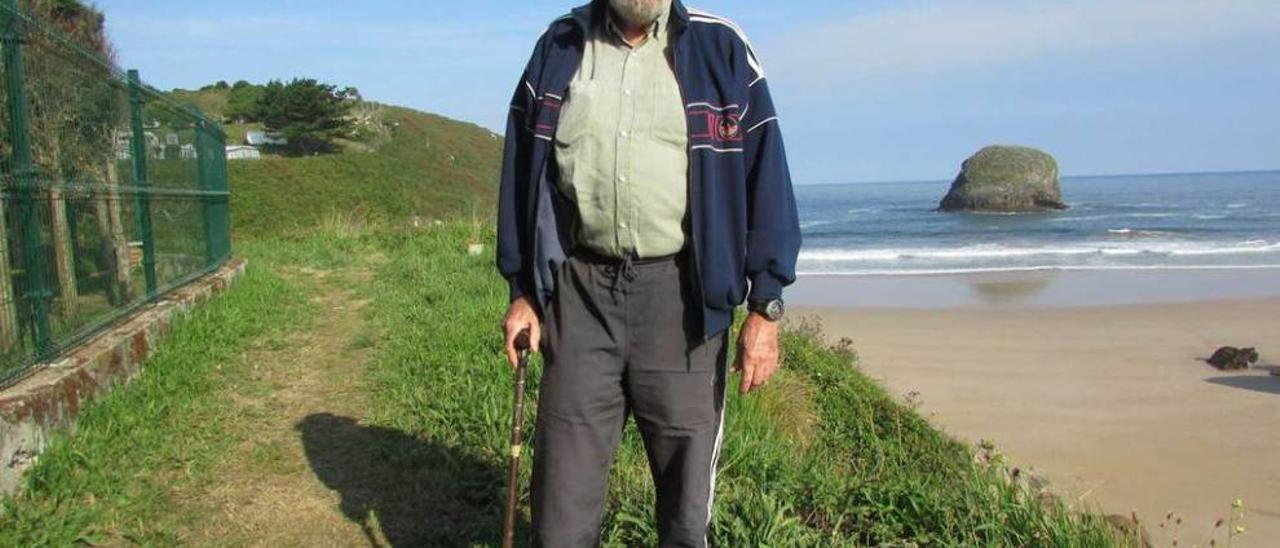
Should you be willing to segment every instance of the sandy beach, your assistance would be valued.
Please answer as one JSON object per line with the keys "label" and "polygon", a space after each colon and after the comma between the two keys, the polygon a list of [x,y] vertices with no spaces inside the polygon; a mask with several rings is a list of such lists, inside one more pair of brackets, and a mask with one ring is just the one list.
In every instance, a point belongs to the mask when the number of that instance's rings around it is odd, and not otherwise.
{"label": "sandy beach", "polygon": [[[1233,499],[1244,500],[1246,532],[1234,546],[1275,546],[1280,540],[1280,378],[1268,374],[1280,361],[1280,294],[1274,287],[1280,273],[1274,270],[1227,273],[1074,272],[922,277],[802,277],[789,298],[791,317],[819,318],[829,338],[851,337],[862,358],[862,368],[897,394],[917,393],[924,413],[946,431],[966,441],[990,440],[1015,463],[1046,476],[1057,493],[1123,515],[1135,510],[1158,545],[1206,545],[1217,519],[1229,516]],[[1220,372],[1201,361],[1220,345],[1257,346],[1264,365],[1245,372]],[[1159,526],[1170,510],[1183,518],[1181,525]],[[1224,546],[1225,528],[1215,535]]]}

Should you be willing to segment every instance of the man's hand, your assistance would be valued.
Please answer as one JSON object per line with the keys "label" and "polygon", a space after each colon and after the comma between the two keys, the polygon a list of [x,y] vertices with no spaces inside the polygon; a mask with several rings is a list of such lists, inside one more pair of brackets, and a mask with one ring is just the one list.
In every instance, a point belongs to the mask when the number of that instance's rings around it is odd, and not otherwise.
{"label": "man's hand", "polygon": [[740,393],[746,393],[764,384],[777,370],[779,366],[778,335],[778,324],[754,312],[749,314],[742,327],[738,344],[738,350],[733,370],[742,372],[740,387]]}
{"label": "man's hand", "polygon": [[540,322],[536,310],[528,296],[521,296],[511,302],[503,320],[503,327],[505,338],[505,349],[510,365],[514,368],[518,361],[518,353],[515,347],[515,338],[523,330],[528,329],[530,349],[536,353],[540,347]]}

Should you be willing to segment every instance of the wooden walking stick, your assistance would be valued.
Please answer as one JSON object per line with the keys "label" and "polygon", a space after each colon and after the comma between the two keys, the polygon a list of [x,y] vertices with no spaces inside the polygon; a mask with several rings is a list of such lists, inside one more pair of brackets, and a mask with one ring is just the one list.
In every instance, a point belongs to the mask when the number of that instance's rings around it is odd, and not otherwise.
{"label": "wooden walking stick", "polygon": [[505,524],[503,543],[503,548],[512,548],[514,543],[518,493],[517,487],[520,457],[522,450],[522,440],[524,417],[525,378],[530,348],[530,343],[528,329],[518,333],[514,342],[518,355],[518,359],[515,371],[515,386],[513,418],[509,458],[509,469]]}

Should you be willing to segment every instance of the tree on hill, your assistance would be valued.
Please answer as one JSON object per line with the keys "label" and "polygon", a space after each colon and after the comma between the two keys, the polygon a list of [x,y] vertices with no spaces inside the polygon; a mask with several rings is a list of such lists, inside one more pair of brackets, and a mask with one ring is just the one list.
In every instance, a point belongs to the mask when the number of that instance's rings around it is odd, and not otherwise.
{"label": "tree on hill", "polygon": [[267,130],[278,133],[289,141],[283,148],[285,152],[302,155],[335,151],[334,140],[349,135],[352,128],[346,116],[353,99],[347,90],[338,90],[337,86],[321,83],[313,79],[294,79],[287,84],[277,80],[266,85],[258,102],[258,114]]}
{"label": "tree on hill", "polygon": [[257,122],[261,120],[260,103],[263,95],[264,87],[242,80],[235,83],[228,93],[227,106],[224,115],[227,119],[240,123],[251,122]]}

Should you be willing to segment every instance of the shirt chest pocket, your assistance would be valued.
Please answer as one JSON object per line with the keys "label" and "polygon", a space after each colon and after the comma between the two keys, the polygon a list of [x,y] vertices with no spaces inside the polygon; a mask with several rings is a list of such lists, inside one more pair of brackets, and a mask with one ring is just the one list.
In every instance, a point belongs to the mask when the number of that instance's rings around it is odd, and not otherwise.
{"label": "shirt chest pocket", "polygon": [[601,86],[591,79],[575,79],[570,85],[560,112],[559,122],[556,129],[555,140],[558,146],[565,147],[583,144],[584,140],[604,130],[606,116],[601,116],[605,98],[601,96]]}
{"label": "shirt chest pocket", "polygon": [[682,151],[686,149],[688,142],[687,121],[682,96],[677,82],[672,78],[659,78],[653,85],[651,96],[652,103],[649,112],[650,132],[656,142]]}

